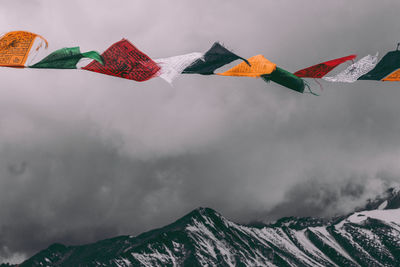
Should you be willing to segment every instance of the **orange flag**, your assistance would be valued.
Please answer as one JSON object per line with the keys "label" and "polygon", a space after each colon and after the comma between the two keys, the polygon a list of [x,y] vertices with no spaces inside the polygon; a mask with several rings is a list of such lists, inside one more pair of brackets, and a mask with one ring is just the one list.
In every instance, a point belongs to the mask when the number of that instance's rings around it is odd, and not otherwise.
{"label": "orange flag", "polygon": [[397,70],[393,72],[381,80],[384,81],[400,81],[400,69],[397,69]]}
{"label": "orange flag", "polygon": [[[47,49],[48,43],[44,38],[39,35],[33,33],[22,31],[12,31],[14,32],[9,32],[3,35],[0,40],[0,66],[13,67],[24,67],[36,37],[41,38],[45,43]],[[37,51],[41,46],[41,44],[36,47]]]}
{"label": "orange flag", "polygon": [[250,58],[248,60],[251,66],[249,66],[246,62],[242,62],[229,70],[225,72],[221,73],[217,73],[218,75],[229,76],[238,76],[255,77],[259,77],[262,75],[267,74],[271,74],[276,68],[276,64],[271,62],[268,60],[262,55],[258,55]]}

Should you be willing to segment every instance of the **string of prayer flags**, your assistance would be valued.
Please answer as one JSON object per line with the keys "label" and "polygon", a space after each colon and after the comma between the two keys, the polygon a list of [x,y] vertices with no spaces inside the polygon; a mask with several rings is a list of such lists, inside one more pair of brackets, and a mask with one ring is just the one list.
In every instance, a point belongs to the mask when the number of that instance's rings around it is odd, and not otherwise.
{"label": "string of prayer flags", "polygon": [[[232,52],[218,42],[214,43],[210,49],[204,53],[195,52],[166,58],[159,58],[154,60],[136,47],[125,38],[113,44],[101,54],[96,51],[81,52],[79,46],[61,48],[49,54],[43,52],[48,46],[48,41],[38,34],[25,31],[13,31],[0,36],[0,67],[51,69],[80,69],[141,82],[155,77],[159,77],[170,83],[180,74],[192,74],[229,76],[262,78],[266,82],[272,81],[300,93],[304,93],[306,87],[313,94],[308,83],[301,78],[321,78],[329,82],[341,82],[352,83],[359,80],[400,81],[400,58],[399,43],[396,51],[388,52],[378,63],[378,52],[375,56],[367,55],[335,75],[327,77],[325,75],[344,62],[355,59],[357,55],[351,55],[323,62],[292,73],[279,67],[275,63],[270,61],[260,54],[246,59]],[[237,60],[243,60],[228,70],[217,72],[218,69]]]}

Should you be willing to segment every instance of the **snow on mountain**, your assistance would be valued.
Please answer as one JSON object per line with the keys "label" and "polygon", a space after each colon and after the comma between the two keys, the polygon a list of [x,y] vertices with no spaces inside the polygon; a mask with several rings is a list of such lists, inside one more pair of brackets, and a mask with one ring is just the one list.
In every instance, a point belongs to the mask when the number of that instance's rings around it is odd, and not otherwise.
{"label": "snow on mountain", "polygon": [[346,216],[328,221],[315,218],[284,218],[273,224],[258,226],[241,225],[228,220],[214,210],[207,208],[200,208],[195,210],[168,226],[144,233],[136,237],[122,236],[82,246],[69,246],[55,244],[35,255],[21,264],[20,267],[33,266],[117,266],[121,267],[134,266],[400,266],[400,205],[396,206],[400,197],[399,190],[392,190],[383,198],[370,202],[366,209]]}

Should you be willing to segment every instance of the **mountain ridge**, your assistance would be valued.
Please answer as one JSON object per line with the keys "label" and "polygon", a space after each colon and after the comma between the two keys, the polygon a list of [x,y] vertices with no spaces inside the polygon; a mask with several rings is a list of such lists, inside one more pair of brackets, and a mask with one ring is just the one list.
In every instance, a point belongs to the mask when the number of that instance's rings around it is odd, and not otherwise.
{"label": "mountain ridge", "polygon": [[143,233],[135,237],[129,236],[120,236],[80,246],[66,246],[62,244],[54,244],[21,263],[19,267],[36,266],[182,266],[342,266],[400,266],[400,200],[400,189],[391,189],[382,196],[368,202],[364,209],[360,209],[348,215],[331,219],[287,217],[280,219],[274,223],[255,226],[235,223],[225,218],[213,209],[200,207],[192,211],[169,225]]}

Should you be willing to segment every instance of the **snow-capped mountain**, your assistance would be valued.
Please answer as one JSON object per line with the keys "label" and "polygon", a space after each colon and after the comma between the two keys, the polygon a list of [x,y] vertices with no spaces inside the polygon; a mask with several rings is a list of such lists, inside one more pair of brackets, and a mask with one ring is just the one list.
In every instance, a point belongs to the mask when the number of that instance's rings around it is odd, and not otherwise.
{"label": "snow-capped mountain", "polygon": [[386,195],[368,203],[366,208],[346,216],[328,221],[315,218],[284,218],[273,224],[253,226],[238,224],[230,221],[212,209],[206,208],[198,208],[175,222],[165,227],[144,233],[136,237],[128,236],[121,236],[82,246],[67,246],[60,244],[54,244],[19,265],[20,267],[33,266],[400,266],[400,194],[398,189],[391,189]]}

